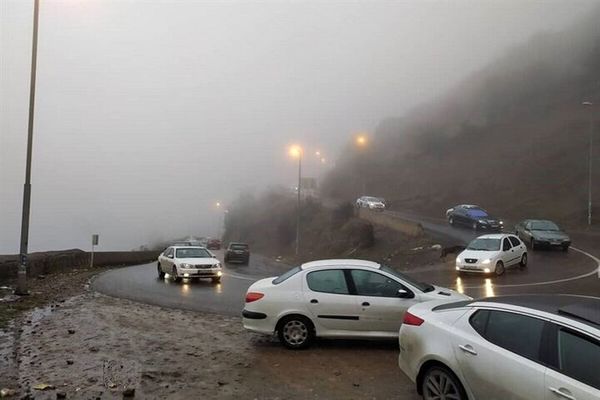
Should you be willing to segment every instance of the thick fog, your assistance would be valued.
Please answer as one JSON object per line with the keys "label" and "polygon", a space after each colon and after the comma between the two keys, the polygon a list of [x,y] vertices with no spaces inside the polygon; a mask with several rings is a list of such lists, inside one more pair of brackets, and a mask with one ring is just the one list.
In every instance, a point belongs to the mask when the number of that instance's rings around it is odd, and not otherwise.
{"label": "thick fog", "polygon": [[[92,232],[101,234],[100,250],[130,249],[159,240],[193,234],[216,235],[226,204],[244,191],[258,191],[271,184],[294,185],[297,164],[287,156],[287,146],[295,142],[305,147],[305,175],[317,177],[325,173],[354,132],[372,131],[383,118],[401,115],[414,106],[444,92],[468,74],[487,65],[506,50],[538,32],[560,30],[585,14],[596,1],[578,0],[548,1],[501,0],[477,1],[244,1],[41,0],[37,87],[32,180],[31,251],[70,248],[88,249]],[[18,253],[26,139],[33,0],[1,0],[0,13],[0,253]],[[327,162],[321,163],[313,154],[320,149]]]}

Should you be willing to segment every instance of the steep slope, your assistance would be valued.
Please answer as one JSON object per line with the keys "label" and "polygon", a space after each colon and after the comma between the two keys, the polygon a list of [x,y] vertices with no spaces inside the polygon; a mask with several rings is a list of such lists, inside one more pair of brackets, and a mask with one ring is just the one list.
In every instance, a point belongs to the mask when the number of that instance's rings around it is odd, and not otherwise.
{"label": "steep slope", "polygon": [[[352,198],[364,193],[356,182],[364,181],[367,193],[386,197],[394,207],[441,215],[447,207],[457,203],[478,203],[498,215],[511,218],[536,217],[553,218],[567,225],[578,225],[584,223],[587,213],[588,151],[590,123],[594,123],[595,141],[600,145],[600,49],[600,7],[595,12],[566,32],[541,34],[492,63],[485,69],[469,77],[448,94],[409,113],[404,117],[384,120],[376,130],[371,146],[362,152],[349,150],[323,185],[326,195],[335,198]],[[595,152],[594,188],[600,199],[600,152],[597,145]],[[595,106],[583,106],[582,101],[593,101]],[[600,206],[595,206],[595,213],[600,215]]]}

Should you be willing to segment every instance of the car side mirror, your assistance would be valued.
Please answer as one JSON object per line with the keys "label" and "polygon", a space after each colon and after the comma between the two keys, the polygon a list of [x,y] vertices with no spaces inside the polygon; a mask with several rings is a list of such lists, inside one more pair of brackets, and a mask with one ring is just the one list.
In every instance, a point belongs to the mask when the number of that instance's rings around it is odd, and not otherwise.
{"label": "car side mirror", "polygon": [[397,293],[398,297],[401,298],[412,298],[413,296],[413,294],[408,291],[404,289],[399,289]]}
{"label": "car side mirror", "polygon": [[175,257],[172,255],[167,255],[167,258],[172,259]]}

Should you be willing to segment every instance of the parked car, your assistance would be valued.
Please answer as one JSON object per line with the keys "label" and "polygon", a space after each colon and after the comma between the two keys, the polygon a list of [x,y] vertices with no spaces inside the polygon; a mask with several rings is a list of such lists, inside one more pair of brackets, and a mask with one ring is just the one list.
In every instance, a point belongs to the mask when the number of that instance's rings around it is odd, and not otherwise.
{"label": "parked car", "polygon": [[163,279],[167,273],[173,281],[179,282],[184,278],[189,278],[195,280],[202,278],[209,278],[215,283],[219,283],[222,276],[222,268],[220,262],[206,248],[194,246],[171,246],[164,251],[158,258],[157,269],[159,278]]}
{"label": "parked car", "polygon": [[234,261],[240,262],[246,265],[249,263],[250,255],[249,245],[244,243],[229,243],[229,244],[225,253],[224,260],[227,263]]}
{"label": "parked car", "polygon": [[356,208],[367,208],[371,210],[384,211],[386,207],[384,200],[376,197],[368,196],[362,196],[356,200]]}
{"label": "parked car", "polygon": [[221,248],[221,240],[217,239],[209,239],[207,242],[207,249],[214,250],[220,250]]}
{"label": "parked car", "polygon": [[466,249],[459,254],[456,259],[456,269],[459,273],[464,272],[484,273],[485,274],[494,273],[497,275],[502,275],[506,269],[512,266],[517,266],[524,268],[527,266],[528,258],[527,250],[525,245],[517,236],[509,234],[487,234],[479,237],[470,242]]}
{"label": "parked car", "polygon": [[600,400],[600,313],[600,298],[570,295],[516,295],[441,304],[437,302],[421,303],[412,307],[405,313],[399,336],[400,351],[399,364],[401,369],[416,385],[417,391],[426,399],[484,400]]}
{"label": "parked car", "polygon": [[517,224],[515,228],[515,234],[521,238],[525,243],[529,244],[530,248],[533,250],[543,247],[549,248],[556,247],[560,248],[564,251],[568,251],[571,244],[571,239],[558,225],[551,221],[547,220],[534,220],[528,219]]}
{"label": "parked car", "polygon": [[460,225],[470,227],[474,230],[482,229],[483,230],[492,230],[501,231],[503,227],[503,221],[492,216],[486,211],[480,207],[475,205],[458,205],[451,208],[446,211],[446,216],[450,225]]}
{"label": "parked car", "polygon": [[396,338],[404,312],[416,303],[438,299],[450,301],[470,298],[452,290],[419,282],[386,266],[374,262],[359,260],[322,260],[310,262],[294,268],[280,276],[256,281],[247,291],[243,313],[243,325],[247,330],[271,335],[276,331],[281,342],[290,349],[306,348],[315,337],[334,338]]}

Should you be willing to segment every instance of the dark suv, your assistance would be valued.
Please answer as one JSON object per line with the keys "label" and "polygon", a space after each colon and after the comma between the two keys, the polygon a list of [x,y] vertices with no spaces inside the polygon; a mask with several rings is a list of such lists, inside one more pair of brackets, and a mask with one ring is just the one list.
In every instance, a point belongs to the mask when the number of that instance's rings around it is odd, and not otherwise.
{"label": "dark suv", "polygon": [[238,261],[245,265],[249,264],[250,253],[248,244],[242,243],[229,243],[229,244],[225,253],[224,260],[227,263],[234,261]]}

